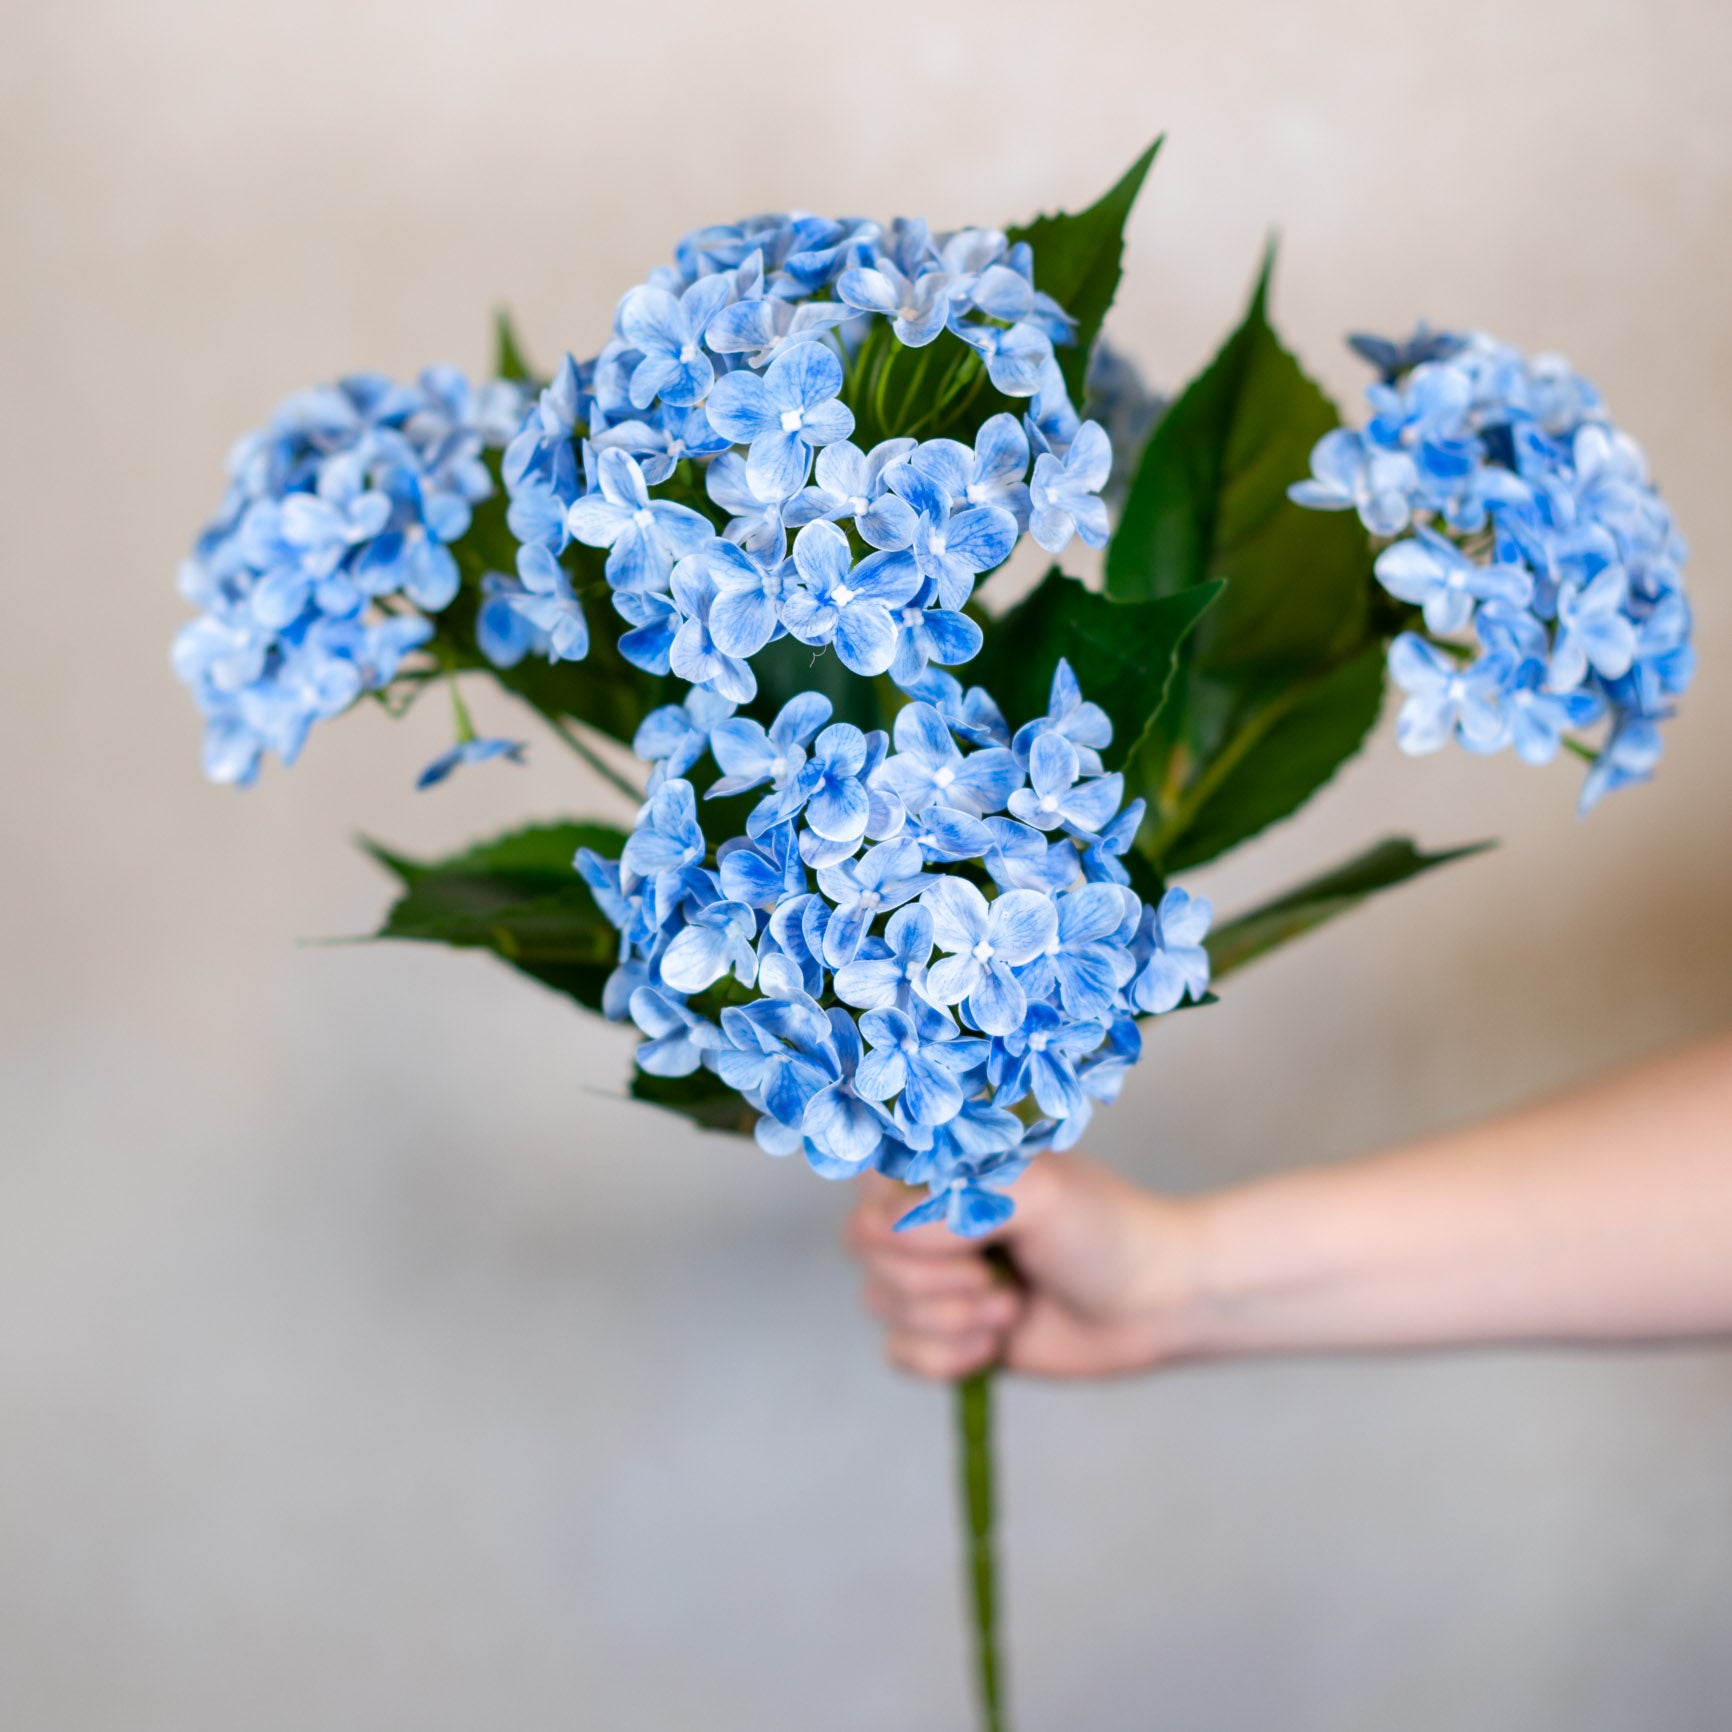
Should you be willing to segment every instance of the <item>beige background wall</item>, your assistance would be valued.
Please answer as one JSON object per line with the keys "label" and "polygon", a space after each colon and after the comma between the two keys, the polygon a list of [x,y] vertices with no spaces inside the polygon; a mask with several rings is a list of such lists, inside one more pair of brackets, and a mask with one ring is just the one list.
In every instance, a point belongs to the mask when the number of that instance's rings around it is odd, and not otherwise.
{"label": "beige background wall", "polygon": [[[386,888],[345,839],[358,828],[430,851],[526,815],[613,808],[554,747],[418,797],[411,775],[443,742],[441,718],[348,720],[247,796],[200,783],[195,717],[166,669],[181,548],[216,498],[225,446],[288,389],[351,367],[483,362],[488,307],[509,300],[536,355],[597,344],[615,298],[688,226],[780,204],[986,222],[1093,195],[1159,127],[1172,137],[1135,224],[1116,334],[1162,380],[1186,377],[1233,318],[1269,224],[1285,235],[1277,313],[1292,342],[1338,393],[1363,382],[1337,332],[1431,317],[1570,352],[1642,438],[1693,542],[1703,670],[1658,781],[1577,824],[1571,769],[1396,756],[1386,735],[1316,806],[1204,883],[1227,905],[1392,831],[1507,844],[1236,981],[1219,1009],[1166,1027],[1095,1148],[1144,1180],[1184,1187],[1377,1147],[1714,1027],[1732,1011],[1728,410],[1732,15],[1713,0],[1251,4],[596,5],[11,1],[0,38],[5,820],[0,826],[0,1724],[58,1732],[631,1727],[925,1732],[962,1723],[943,1401],[882,1371],[833,1241],[844,1192],[618,1100],[627,1045],[486,962],[426,951],[297,948],[298,939],[365,929]],[[1732,1702],[1732,1355],[1706,1350],[1206,1369],[1109,1389],[1016,1389],[1005,1412],[1011,1622],[1027,1728],[1709,1730]]]}

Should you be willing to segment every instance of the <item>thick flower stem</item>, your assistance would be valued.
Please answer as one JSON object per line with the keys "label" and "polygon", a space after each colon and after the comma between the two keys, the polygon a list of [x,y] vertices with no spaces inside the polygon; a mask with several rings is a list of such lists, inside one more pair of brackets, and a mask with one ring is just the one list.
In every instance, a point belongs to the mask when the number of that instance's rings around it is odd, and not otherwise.
{"label": "thick flower stem", "polygon": [[993,1368],[988,1368],[955,1383],[955,1402],[968,1572],[972,1603],[977,1692],[982,1732],[1004,1732],[1003,1689],[998,1649],[992,1427]]}

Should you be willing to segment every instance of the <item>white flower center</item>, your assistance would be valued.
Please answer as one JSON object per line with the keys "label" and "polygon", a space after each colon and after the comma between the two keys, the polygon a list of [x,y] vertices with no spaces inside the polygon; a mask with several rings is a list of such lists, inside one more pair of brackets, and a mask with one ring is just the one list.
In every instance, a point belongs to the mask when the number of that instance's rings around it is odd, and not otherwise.
{"label": "white flower center", "polygon": [[654,527],[655,520],[653,512],[646,506],[638,509],[634,515],[633,521],[638,528],[647,532]]}
{"label": "white flower center", "polygon": [[871,502],[868,498],[862,495],[856,495],[851,497],[848,503],[850,514],[856,517],[863,514],[870,508]]}
{"label": "white flower center", "polygon": [[1044,812],[1055,812],[1059,806],[1056,796],[1050,794],[1042,797],[1039,803],[1039,808]]}
{"label": "white flower center", "polygon": [[929,532],[927,538],[927,544],[930,552],[935,555],[942,555],[946,551],[947,535],[945,531],[935,529]]}
{"label": "white flower center", "polygon": [[1029,1050],[1036,1053],[1044,1051],[1048,1041],[1048,1035],[1043,1032],[1037,1032],[1029,1037],[1028,1044]]}
{"label": "white flower center", "polygon": [[881,901],[881,894],[874,890],[869,890],[862,893],[859,899],[859,906],[869,914],[877,911]]}
{"label": "white flower center", "polygon": [[783,412],[780,418],[781,427],[784,432],[794,432],[799,430],[803,424],[803,412],[798,409],[788,409]]}
{"label": "white flower center", "polygon": [[832,593],[832,604],[839,609],[847,607],[856,597],[856,593],[845,583],[837,586]]}
{"label": "white flower center", "polygon": [[983,483],[976,482],[969,485],[965,491],[965,496],[970,503],[978,505],[985,502],[989,496],[988,490]]}
{"label": "white flower center", "polygon": [[1055,929],[1053,936],[1048,941],[1045,947],[1045,953],[1049,956],[1057,956],[1062,949],[1060,937]]}
{"label": "white flower center", "polygon": [[994,954],[994,948],[987,940],[983,939],[973,947],[971,954],[975,959],[983,964],[991,960]]}
{"label": "white flower center", "polygon": [[955,782],[955,771],[947,765],[940,768],[934,775],[933,780],[935,786],[941,789],[947,788]]}
{"label": "white flower center", "polygon": [[902,626],[911,630],[919,626],[924,610],[918,607],[911,606],[902,610],[899,617]]}
{"label": "white flower center", "polygon": [[778,756],[772,761],[771,770],[771,780],[779,786],[785,779],[789,772],[789,765],[786,756]]}
{"label": "white flower center", "polygon": [[680,351],[679,357],[681,362],[689,365],[698,358],[698,344],[694,341],[685,344]]}

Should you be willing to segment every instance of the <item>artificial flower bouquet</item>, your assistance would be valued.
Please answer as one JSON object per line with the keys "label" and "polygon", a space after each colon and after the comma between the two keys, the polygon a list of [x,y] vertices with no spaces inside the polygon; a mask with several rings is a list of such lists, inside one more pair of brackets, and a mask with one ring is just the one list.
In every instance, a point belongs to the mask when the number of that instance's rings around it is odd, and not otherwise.
{"label": "artificial flower bouquet", "polygon": [[[294,763],[314,726],[369,698],[399,713],[434,687],[449,694],[456,738],[420,783],[526,747],[475,733],[461,687],[483,678],[511,693],[638,808],[629,834],[588,821],[535,825],[429,862],[373,850],[401,884],[379,936],[484,948],[586,1008],[641,1030],[631,1093],[840,1180],[873,1168],[910,1186],[907,1218],[979,1236],[1012,1214],[1016,1175],[1043,1150],[1073,1145],[1141,1056],[1149,1020],[1210,1001],[1214,982],[1365,899],[1459,855],[1386,838],[1334,870],[1225,921],[1174,881],[1297,810],[1365,740],[1394,681],[1401,746],[1586,758],[1582,807],[1653,770],[1662,720],[1692,673],[1682,544],[1631,440],[1610,423],[1593,388],[1560,360],[1422,326],[1409,342],[1351,339],[1376,372],[1364,427],[1347,429],[1269,325],[1266,263],[1246,315],[1202,374],[1165,404],[1100,336],[1119,276],[1123,226],[1155,154],[1154,146],[1095,205],[1002,230],[777,214],[695,231],[621,301],[596,353],[536,374],[502,317],[495,378],[479,387],[443,367],[406,386],[366,373],[293,397],[232,453],[228,492],[182,573],[198,616],[176,639],[174,664],[204,713],[206,773],[245,786],[269,753]],[[983,1722],[1001,1724],[992,1588],[988,1382],[960,1389]],[[1052,567],[1009,606],[984,582],[1028,543],[1058,561],[1076,546],[1105,552],[1098,586]]]}

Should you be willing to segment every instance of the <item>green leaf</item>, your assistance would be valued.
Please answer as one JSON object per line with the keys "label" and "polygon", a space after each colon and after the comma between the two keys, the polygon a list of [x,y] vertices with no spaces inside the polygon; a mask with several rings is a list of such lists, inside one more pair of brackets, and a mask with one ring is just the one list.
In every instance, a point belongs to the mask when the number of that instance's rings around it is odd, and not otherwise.
{"label": "green leaf", "polygon": [[1152,812],[1138,838],[1138,845],[1161,871],[1169,873],[1209,861],[1299,808],[1360,746],[1377,719],[1384,687],[1384,657],[1381,643],[1372,642],[1351,659],[1307,676],[1285,677],[1248,695],[1219,746],[1175,795],[1173,768],[1186,762],[1184,750],[1155,729],[1140,743],[1126,775],[1130,788],[1151,798]]}
{"label": "green leaf", "polygon": [[1056,351],[1073,402],[1081,403],[1090,352],[1115,295],[1121,272],[1124,225],[1163,140],[1157,137],[1110,190],[1083,212],[1042,215],[1008,233],[1012,244],[1026,240],[1033,249],[1035,286],[1054,297],[1077,321],[1075,344]]}
{"label": "green leaf", "polygon": [[632,1097],[683,1115],[705,1129],[749,1135],[757,1115],[735,1091],[706,1069],[685,1077],[657,1077],[635,1069],[628,1088]]}
{"label": "green leaf", "polygon": [[573,868],[573,857],[581,845],[613,858],[624,848],[624,833],[602,825],[563,823],[527,827],[438,861],[416,863],[369,841],[362,845],[401,880],[405,888],[374,937],[491,950],[519,970],[592,1009],[599,1009],[603,985],[617,958],[618,936]]}
{"label": "green leaf", "polygon": [[996,697],[1013,727],[1046,713],[1053,672],[1060,657],[1068,660],[1086,698],[1102,706],[1114,724],[1114,745],[1102,754],[1109,770],[1122,764],[1164,701],[1182,643],[1220,593],[1221,584],[1202,584],[1183,594],[1137,603],[1122,603],[1092,592],[1054,566],[1028,598],[987,627],[984,648],[967,670],[970,683],[980,683]]}
{"label": "green leaf", "polygon": [[1487,841],[1433,853],[1421,853],[1408,837],[1386,839],[1342,865],[1218,927],[1206,940],[1214,977],[1219,978],[1326,923],[1371,896],[1441,866],[1485,851],[1496,845]]}
{"label": "green leaf", "polygon": [[1171,594],[1209,579],[1225,578],[1230,588],[1196,641],[1197,664],[1208,672],[1242,673],[1336,661],[1364,642],[1373,587],[1370,541],[1353,514],[1309,511],[1291,504],[1286,488],[1309,472],[1310,449],[1340,420],[1333,405],[1277,339],[1265,316],[1273,257],[1271,250],[1258,279],[1248,313],[1203,374],[1190,384],[1154,429],[1144,451],[1106,560],[1106,590],[1124,601]]}
{"label": "green leaf", "polygon": [[524,354],[508,310],[502,307],[495,312],[495,376],[502,379],[533,383],[535,376]]}

